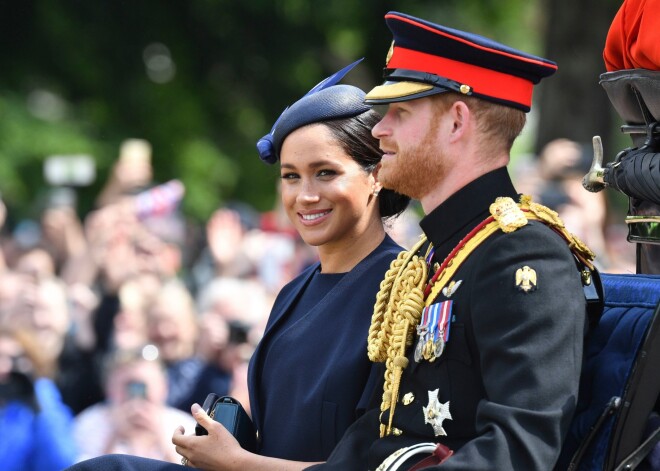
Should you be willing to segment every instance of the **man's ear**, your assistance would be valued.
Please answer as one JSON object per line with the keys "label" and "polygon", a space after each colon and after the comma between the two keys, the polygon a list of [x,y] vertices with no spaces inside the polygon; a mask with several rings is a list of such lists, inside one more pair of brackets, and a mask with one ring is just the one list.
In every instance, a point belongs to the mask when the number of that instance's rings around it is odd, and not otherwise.
{"label": "man's ear", "polygon": [[452,120],[452,128],[450,134],[450,141],[453,142],[463,137],[468,128],[469,123],[472,118],[470,110],[463,101],[457,100],[459,101],[454,102],[448,113]]}

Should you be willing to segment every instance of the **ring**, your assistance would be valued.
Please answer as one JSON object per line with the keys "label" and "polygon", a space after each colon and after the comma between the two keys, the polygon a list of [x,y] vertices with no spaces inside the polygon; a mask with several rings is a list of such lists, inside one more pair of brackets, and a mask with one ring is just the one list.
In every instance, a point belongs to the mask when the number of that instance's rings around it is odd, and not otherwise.
{"label": "ring", "polygon": [[188,464],[188,458],[184,457],[181,460],[181,465],[183,466],[187,466]]}

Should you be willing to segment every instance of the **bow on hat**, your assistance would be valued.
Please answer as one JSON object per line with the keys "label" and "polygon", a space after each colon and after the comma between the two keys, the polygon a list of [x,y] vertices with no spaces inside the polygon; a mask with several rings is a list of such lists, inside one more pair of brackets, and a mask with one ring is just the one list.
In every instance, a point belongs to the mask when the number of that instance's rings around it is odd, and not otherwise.
{"label": "bow on hat", "polygon": [[336,85],[347,73],[364,59],[359,59],[323,80],[292,105],[286,108],[275,122],[270,132],[257,141],[257,149],[261,160],[269,164],[275,164],[279,159],[279,154],[284,140],[290,133],[303,126],[314,123],[335,119],[348,118],[357,116],[369,110],[371,106],[364,104],[364,92],[358,88],[348,85]]}

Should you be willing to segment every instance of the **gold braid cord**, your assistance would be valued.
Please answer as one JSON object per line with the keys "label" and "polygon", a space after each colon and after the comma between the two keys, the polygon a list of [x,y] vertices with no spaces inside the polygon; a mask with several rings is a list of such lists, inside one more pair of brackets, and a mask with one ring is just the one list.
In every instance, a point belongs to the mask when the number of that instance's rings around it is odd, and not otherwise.
{"label": "gold braid cord", "polygon": [[529,211],[528,218],[538,220],[553,228],[562,235],[564,239],[568,242],[569,247],[575,256],[590,269],[594,269],[593,262],[595,258],[595,254],[589,249],[587,245],[576,236],[567,230],[559,216],[558,213],[547,207],[537,203],[532,202],[531,196],[523,195],[520,199],[520,205],[521,209]]}
{"label": "gold braid cord", "polygon": [[390,434],[402,373],[407,366],[406,347],[412,345],[416,326],[419,324],[424,304],[423,290],[427,281],[428,271],[425,259],[416,254],[427,239],[423,237],[410,251],[403,251],[392,263],[381,284],[374,308],[368,339],[368,355],[372,362],[385,362],[386,369],[381,408],[381,414],[390,409],[388,426],[381,423],[380,437]]}

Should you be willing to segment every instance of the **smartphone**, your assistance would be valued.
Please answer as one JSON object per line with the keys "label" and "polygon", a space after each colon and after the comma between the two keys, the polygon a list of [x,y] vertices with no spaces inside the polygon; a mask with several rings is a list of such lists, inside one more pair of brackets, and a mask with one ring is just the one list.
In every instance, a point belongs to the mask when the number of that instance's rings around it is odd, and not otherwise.
{"label": "smartphone", "polygon": [[126,391],[129,398],[140,398],[144,399],[147,395],[147,390],[145,382],[135,381],[129,381],[126,386]]}

